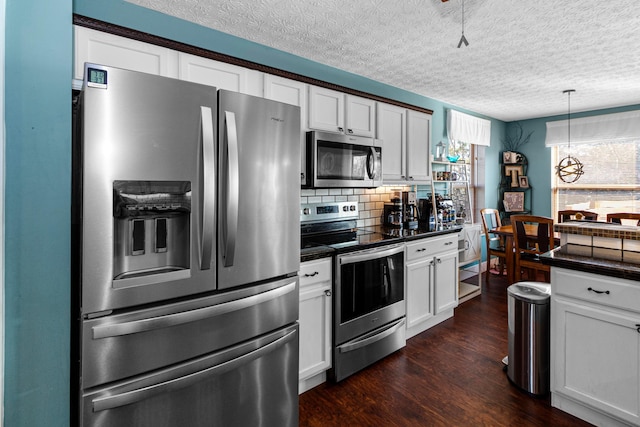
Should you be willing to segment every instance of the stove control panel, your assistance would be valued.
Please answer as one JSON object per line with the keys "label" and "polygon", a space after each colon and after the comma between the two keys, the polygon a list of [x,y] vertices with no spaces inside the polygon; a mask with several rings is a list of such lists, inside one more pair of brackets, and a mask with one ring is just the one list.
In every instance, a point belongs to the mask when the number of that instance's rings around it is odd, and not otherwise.
{"label": "stove control panel", "polygon": [[358,202],[331,202],[329,203],[322,203],[302,204],[300,211],[300,222],[318,222],[352,219],[358,219],[359,212],[358,209]]}

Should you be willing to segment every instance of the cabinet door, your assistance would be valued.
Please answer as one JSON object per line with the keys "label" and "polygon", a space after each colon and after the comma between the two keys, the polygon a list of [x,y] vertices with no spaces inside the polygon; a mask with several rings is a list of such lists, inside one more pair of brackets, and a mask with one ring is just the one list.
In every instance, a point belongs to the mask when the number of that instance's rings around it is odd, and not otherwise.
{"label": "cabinet door", "polygon": [[344,133],[344,94],[340,92],[315,86],[309,86],[309,119],[308,123],[310,129],[322,130],[326,131]]}
{"label": "cabinet door", "polygon": [[407,329],[417,325],[433,316],[433,298],[431,286],[431,281],[434,259],[431,257],[405,264],[406,286],[406,311]]}
{"label": "cabinet door", "polygon": [[431,116],[427,114],[408,109],[407,118],[407,180],[416,183],[428,183],[431,181],[430,168],[430,146]]}
{"label": "cabinet door", "polygon": [[480,225],[465,225],[463,230],[464,234],[464,247],[460,259],[460,263],[468,263],[474,261],[479,260],[481,256],[481,230]]}
{"label": "cabinet door", "polygon": [[331,289],[330,282],[324,282],[324,286],[316,286],[300,291],[299,322],[300,326],[299,357],[299,380],[307,379],[330,368],[331,356],[331,337],[330,333],[331,305]]}
{"label": "cabinet door", "polygon": [[370,99],[360,97],[351,95],[345,95],[345,108],[346,112],[345,121],[346,128],[345,133],[349,135],[355,135],[367,137],[374,137],[375,131],[375,101]]}
{"label": "cabinet door", "polygon": [[174,78],[178,77],[177,52],[158,46],[74,25],[74,78],[82,81],[84,72],[84,63],[88,62]]}
{"label": "cabinet door", "polygon": [[552,393],[559,393],[636,425],[640,424],[640,334],[637,329],[640,322],[640,315],[631,315],[621,311],[608,310],[584,304],[577,304],[562,298],[555,297],[551,304],[552,314],[551,322],[552,328]]}
{"label": "cabinet door", "polygon": [[268,74],[264,74],[264,97],[270,99],[289,104],[299,106],[301,110],[301,134],[300,138],[301,158],[301,185],[306,185],[306,152],[305,133],[307,129],[307,85],[301,82],[296,81]]}
{"label": "cabinet door", "polygon": [[449,252],[442,254],[436,255],[434,265],[434,290],[435,314],[438,314],[446,310],[457,307],[458,303],[458,252]]}
{"label": "cabinet door", "polygon": [[[197,56],[184,53],[179,53],[179,78],[185,80],[216,87],[216,88],[258,96],[262,96],[262,76],[251,72],[252,70],[213,60]],[[261,80],[257,84],[254,80]]]}
{"label": "cabinet door", "polygon": [[394,183],[406,180],[406,116],[407,110],[396,106],[379,102],[377,103],[376,138],[381,139],[383,143],[383,179],[384,183]]}

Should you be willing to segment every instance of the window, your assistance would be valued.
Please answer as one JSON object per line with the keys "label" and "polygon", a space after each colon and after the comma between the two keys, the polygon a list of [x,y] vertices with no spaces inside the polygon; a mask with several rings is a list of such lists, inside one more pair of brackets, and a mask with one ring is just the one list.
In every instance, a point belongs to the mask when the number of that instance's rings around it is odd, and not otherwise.
{"label": "window", "polygon": [[606,141],[572,144],[570,154],[578,159],[583,163],[585,172],[577,182],[569,184],[563,183],[557,176],[555,168],[561,158],[568,156],[569,152],[567,145],[558,145],[553,147],[552,154],[552,208],[556,218],[558,210],[570,209],[594,211],[598,213],[598,220],[606,222],[606,214],[614,212],[640,212],[640,140],[625,141]]}

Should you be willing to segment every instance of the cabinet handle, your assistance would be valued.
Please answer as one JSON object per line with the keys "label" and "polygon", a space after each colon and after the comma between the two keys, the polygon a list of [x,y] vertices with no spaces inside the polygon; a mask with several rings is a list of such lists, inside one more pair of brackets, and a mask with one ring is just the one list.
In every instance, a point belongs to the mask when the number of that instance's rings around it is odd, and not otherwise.
{"label": "cabinet handle", "polygon": [[353,134],[353,130],[352,129],[348,129],[347,131],[349,134]]}
{"label": "cabinet handle", "polygon": [[411,175],[410,177],[409,175],[408,180],[414,180],[414,179]]}
{"label": "cabinet handle", "polygon": [[639,334],[640,332],[640,324],[636,324],[635,327],[636,325],[636,329]]}
{"label": "cabinet handle", "polygon": [[344,130],[342,127],[338,127],[338,131],[341,132],[345,131]]}
{"label": "cabinet handle", "polygon": [[421,249],[417,249],[416,252],[422,252],[426,251],[426,248],[419,248]]}
{"label": "cabinet handle", "polygon": [[451,242],[447,242],[443,244],[446,246],[451,245],[454,243],[450,241]]}
{"label": "cabinet handle", "polygon": [[319,272],[315,271],[314,273],[310,274],[305,274],[304,277],[313,277],[319,274]]}
{"label": "cabinet handle", "polygon": [[605,294],[609,295],[610,293],[610,291],[608,290],[604,291],[600,291],[590,287],[589,286],[588,291],[593,292],[597,294]]}
{"label": "cabinet handle", "polygon": [[442,263],[442,261],[439,257],[437,260],[437,263]]}
{"label": "cabinet handle", "polygon": [[331,290],[325,290],[324,292],[327,297],[331,296],[332,294]]}

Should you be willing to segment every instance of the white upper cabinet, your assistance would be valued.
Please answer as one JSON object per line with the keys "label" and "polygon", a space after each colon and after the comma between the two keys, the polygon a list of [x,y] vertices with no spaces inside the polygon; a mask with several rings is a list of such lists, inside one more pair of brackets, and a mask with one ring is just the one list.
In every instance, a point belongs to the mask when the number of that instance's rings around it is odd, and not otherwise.
{"label": "white upper cabinet", "polygon": [[344,94],[333,90],[314,86],[309,86],[309,119],[308,123],[310,129],[322,130],[326,131],[344,133]]}
{"label": "white upper cabinet", "polygon": [[346,128],[345,133],[349,135],[356,135],[368,137],[374,137],[375,133],[375,109],[376,101],[369,99],[351,95],[345,95],[345,109],[346,107],[345,124]]}
{"label": "white upper cabinet", "polygon": [[430,148],[431,116],[428,114],[402,108],[392,105],[379,102],[377,106],[377,127],[376,138],[383,140],[383,179],[385,184],[426,184],[431,181],[430,166]]}
{"label": "white upper cabinet", "polygon": [[300,138],[301,156],[301,185],[306,185],[306,154],[305,133],[307,129],[307,85],[301,82],[280,77],[264,73],[264,96],[265,98],[293,105],[299,106],[301,110],[301,134]]}
{"label": "white upper cabinet", "polygon": [[430,146],[431,124],[431,115],[412,110],[408,110],[407,117],[407,132],[406,136],[407,142],[406,158],[407,166],[407,177],[408,181],[414,184],[427,183],[431,182],[430,163]]}
{"label": "white upper cabinet", "polygon": [[142,42],[74,25],[74,79],[83,80],[84,63],[88,62],[169,77],[178,77],[178,53],[173,50]]}
{"label": "white upper cabinet", "polygon": [[179,53],[179,78],[185,80],[206,85],[215,86],[216,88],[258,96],[263,96],[262,81],[262,73],[233,65],[185,53]]}
{"label": "white upper cabinet", "polygon": [[309,85],[309,128],[313,129],[359,136],[373,137],[375,132],[375,101],[369,99],[346,94],[329,89]]}
{"label": "white upper cabinet", "polygon": [[406,175],[406,118],[407,110],[403,108],[388,104],[382,103],[377,103],[377,130],[376,137],[383,141],[383,176],[384,182],[403,182],[407,180]]}

